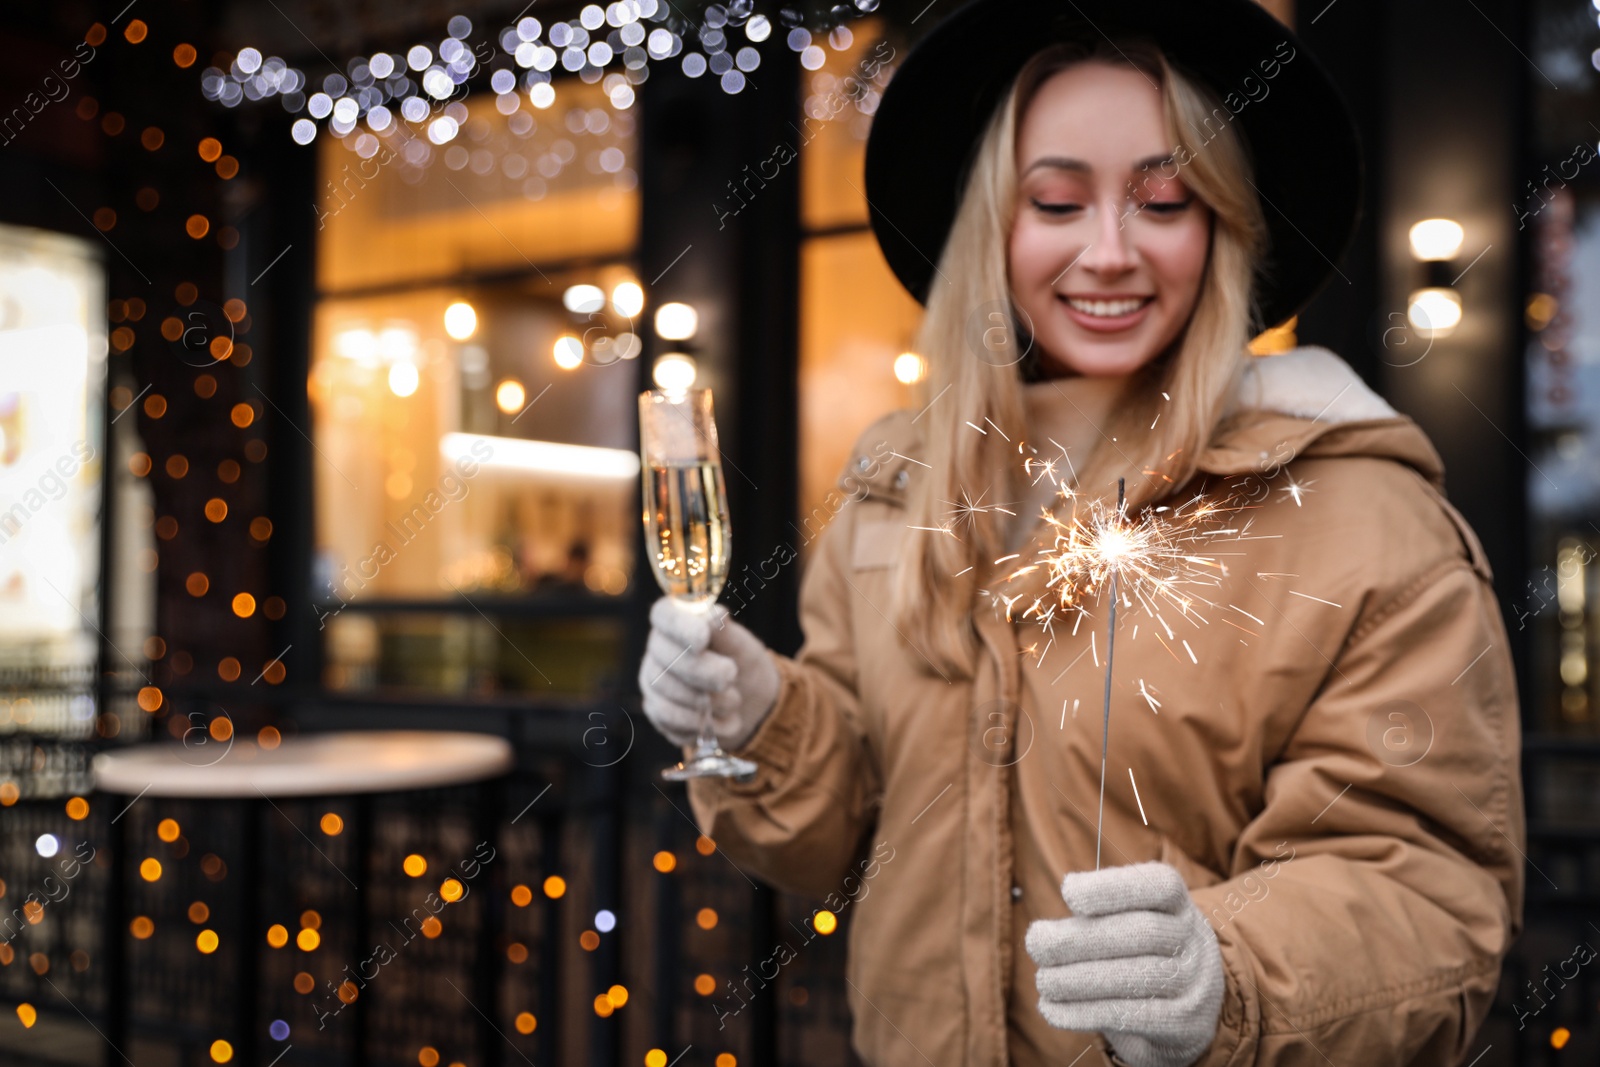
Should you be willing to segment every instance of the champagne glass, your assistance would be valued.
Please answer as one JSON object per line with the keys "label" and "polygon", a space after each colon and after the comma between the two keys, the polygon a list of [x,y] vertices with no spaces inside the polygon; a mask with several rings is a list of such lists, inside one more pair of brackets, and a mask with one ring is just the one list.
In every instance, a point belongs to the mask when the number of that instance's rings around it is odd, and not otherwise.
{"label": "champagne glass", "polygon": [[[643,472],[643,519],[655,577],[664,592],[692,611],[708,613],[722,590],[729,572],[731,531],[710,389],[670,390],[653,389],[639,394],[640,444]],[[689,759],[662,770],[662,778],[673,781],[702,777],[730,777],[747,779],[756,773],[757,764],[724,751],[717,742],[709,704],[701,713],[695,752]]]}

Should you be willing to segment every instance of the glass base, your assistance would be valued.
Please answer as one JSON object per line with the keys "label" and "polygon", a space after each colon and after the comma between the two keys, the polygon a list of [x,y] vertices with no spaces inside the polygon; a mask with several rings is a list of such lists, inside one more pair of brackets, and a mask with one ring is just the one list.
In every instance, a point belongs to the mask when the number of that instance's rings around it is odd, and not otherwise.
{"label": "glass base", "polygon": [[744,783],[753,779],[759,766],[753,761],[726,753],[718,747],[708,752],[697,753],[694,757],[660,771],[662,779],[670,781],[683,781],[695,778],[714,777],[733,778]]}

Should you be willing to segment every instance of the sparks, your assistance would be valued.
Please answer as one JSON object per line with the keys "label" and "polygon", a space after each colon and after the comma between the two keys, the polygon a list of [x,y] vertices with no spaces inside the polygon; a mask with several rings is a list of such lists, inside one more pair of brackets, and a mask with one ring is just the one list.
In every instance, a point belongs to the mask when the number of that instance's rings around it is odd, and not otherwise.
{"label": "sparks", "polygon": [[1147,508],[1131,519],[1124,511],[1064,490],[1061,497],[1073,507],[1065,521],[1047,510],[1042,513],[1052,532],[1052,542],[1006,577],[1009,583],[1041,569],[1052,596],[1023,614],[1046,624],[1064,615],[1087,613],[1089,606],[1102,600],[1115,574],[1123,607],[1140,607],[1172,636],[1171,627],[1162,616],[1168,610],[1193,622],[1205,622],[1201,609],[1211,603],[1191,590],[1193,586],[1216,586],[1228,570],[1220,560],[1200,553],[1202,545],[1224,535],[1238,539],[1241,529],[1217,525],[1217,520],[1229,510],[1221,502],[1197,495],[1178,505]]}
{"label": "sparks", "polygon": [[1302,506],[1303,496],[1310,491],[1309,488],[1315,481],[1297,482],[1291,476],[1286,475],[1287,483],[1278,490],[1291,498],[1297,506]]}

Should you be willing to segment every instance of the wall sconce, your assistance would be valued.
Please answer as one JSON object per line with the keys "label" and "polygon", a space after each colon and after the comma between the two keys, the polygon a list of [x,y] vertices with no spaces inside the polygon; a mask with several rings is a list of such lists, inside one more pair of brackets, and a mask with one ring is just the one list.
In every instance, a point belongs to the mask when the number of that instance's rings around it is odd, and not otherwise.
{"label": "wall sconce", "polygon": [[1443,217],[1421,220],[1410,228],[1409,239],[1413,256],[1425,265],[1425,286],[1413,291],[1408,298],[1407,319],[1423,337],[1447,337],[1461,321],[1462,301],[1454,285],[1460,274],[1453,276],[1453,261],[1464,243],[1464,230],[1458,222]]}
{"label": "wall sconce", "polygon": [[657,310],[655,316],[655,328],[658,335],[665,340],[674,341],[686,341],[694,336],[698,327],[698,313],[692,305],[674,302],[661,305]]}
{"label": "wall sconce", "polygon": [[653,366],[653,379],[658,387],[669,392],[678,393],[686,391],[693,385],[697,375],[697,366],[692,356],[679,352],[670,352],[658,357]]}

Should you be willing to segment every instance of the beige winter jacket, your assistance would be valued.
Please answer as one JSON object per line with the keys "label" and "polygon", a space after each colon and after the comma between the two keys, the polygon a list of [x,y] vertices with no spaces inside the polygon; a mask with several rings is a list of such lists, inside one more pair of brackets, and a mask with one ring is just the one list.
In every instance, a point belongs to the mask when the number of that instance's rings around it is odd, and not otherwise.
{"label": "beige winter jacket", "polygon": [[[1443,496],[1440,458],[1416,424],[1388,408],[1326,350],[1301,350],[1262,364],[1199,464],[1207,484],[1258,496],[1249,537],[1225,546],[1229,575],[1207,596],[1231,608],[1163,643],[1154,625],[1117,633],[1105,806],[1105,866],[1160,860],[1179,869],[1220,939],[1227,989],[1214,1043],[1197,1065],[1457,1065],[1467,1060],[1496,988],[1502,959],[1522,923],[1524,821],[1519,777],[1517,700],[1507,642],[1479,542]],[[945,680],[904,646],[888,621],[891,567],[908,531],[902,501],[922,467],[895,457],[864,475],[853,459],[840,484],[857,495],[823,533],[800,589],[804,646],[793,659],[773,654],[783,681],[775,708],[742,751],[762,768],[751,784],[699,779],[688,790],[700,828],[746,873],[822,900],[848,922],[848,991],[855,1049],[869,1065],[1090,1065],[1114,1063],[1103,1036],[1054,1030],[1042,1021],[1023,935],[1031,920],[1067,916],[1058,888],[1066,871],[1093,869],[1101,739],[1103,620],[1057,635],[1041,663],[1042,631],[978,604],[973,615],[985,650],[974,681]],[[895,411],[862,434],[854,455],[921,457],[921,427]],[[988,589],[1015,562],[979,575]],[[805,950],[797,933],[777,964]]]}

